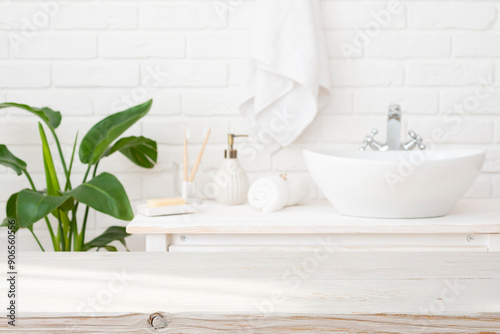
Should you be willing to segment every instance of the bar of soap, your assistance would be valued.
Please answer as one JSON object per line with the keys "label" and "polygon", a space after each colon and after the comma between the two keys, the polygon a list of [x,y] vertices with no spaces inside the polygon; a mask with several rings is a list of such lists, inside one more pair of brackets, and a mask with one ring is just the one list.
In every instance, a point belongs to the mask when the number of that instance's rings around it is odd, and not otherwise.
{"label": "bar of soap", "polygon": [[147,207],[151,208],[158,207],[170,206],[181,205],[185,205],[186,203],[185,199],[181,197],[173,197],[169,198],[149,199],[147,201]]}
{"label": "bar of soap", "polygon": [[167,206],[150,208],[145,204],[140,204],[136,207],[138,208],[138,213],[144,216],[152,217],[157,216],[179,215],[184,214],[189,214],[197,212],[197,210],[194,206],[188,205],[181,205]]}

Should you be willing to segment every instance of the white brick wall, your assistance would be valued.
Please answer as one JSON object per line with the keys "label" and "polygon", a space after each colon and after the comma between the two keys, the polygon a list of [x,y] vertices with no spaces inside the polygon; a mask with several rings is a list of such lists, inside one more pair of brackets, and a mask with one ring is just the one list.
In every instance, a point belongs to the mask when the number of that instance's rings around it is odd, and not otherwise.
{"label": "white brick wall", "polygon": [[[40,106],[47,105],[62,111],[64,117],[60,132],[64,152],[69,154],[76,130],[82,136],[89,127],[104,116],[151,98],[155,101],[151,113],[128,133],[155,138],[159,145],[159,164],[152,170],[142,170],[118,155],[102,161],[101,168],[117,174],[127,189],[134,205],[146,198],[173,194],[172,162],[181,160],[181,138],[183,130],[189,126],[192,134],[191,157],[195,156],[201,144],[203,128],[210,126],[214,130],[204,160],[205,170],[216,168],[222,159],[227,131],[246,133],[249,129],[238,113],[238,86],[244,71],[244,59],[254,7],[254,0],[170,0],[88,0],[55,5],[55,1],[25,1],[3,0],[0,4],[0,99]],[[486,148],[487,156],[482,175],[468,197],[500,197],[500,2],[471,0],[445,1],[320,0],[333,84],[332,100],[294,145],[272,156],[261,150],[240,150],[241,160],[251,179],[273,171],[306,174],[300,151],[300,146],[356,149],[364,136],[374,127],[384,128],[387,106],[392,103],[402,104],[404,111],[404,129],[414,129],[426,138],[432,138],[434,129],[441,128],[449,134],[437,140],[442,147],[468,146]],[[36,181],[42,184],[44,180],[36,119],[20,111],[0,110],[0,141],[26,161]],[[0,167],[0,209],[4,208],[8,194],[26,185],[24,179]],[[90,235],[94,235],[106,227],[119,222],[99,214],[92,214]],[[455,128],[446,128],[446,120],[461,113],[466,115]],[[81,180],[85,168],[76,162],[74,182]],[[133,248],[140,249],[142,240],[135,239]]]}
{"label": "white brick wall", "polygon": [[53,83],[55,87],[136,87],[139,83],[139,74],[137,62],[119,63],[113,61],[109,62],[92,61],[87,63],[81,62],[58,62],[53,65],[52,71]]}
{"label": "white brick wall", "polygon": [[132,35],[129,33],[111,34],[101,36],[99,40],[99,49],[101,58],[109,58],[113,59],[120,58],[179,58],[185,56],[185,37],[181,35],[165,34],[142,34]]}
{"label": "white brick wall", "polygon": [[248,48],[246,41],[247,41],[247,34],[235,33],[231,33],[223,32],[225,33],[207,34],[192,34],[189,36],[188,47],[188,56],[192,58],[243,58]]}
{"label": "white brick wall", "polygon": [[339,86],[401,86],[404,82],[404,69],[403,65],[387,60],[363,60],[359,59],[353,60],[348,63],[343,59],[330,61],[331,82],[334,87]]}
{"label": "white brick wall", "polygon": [[374,39],[366,48],[366,56],[377,58],[434,58],[449,57],[451,54],[451,36],[431,33],[423,33],[419,32],[414,34],[408,33],[401,33],[389,33],[383,34]]}
{"label": "white brick wall", "polygon": [[458,2],[453,4],[439,3],[437,1],[420,3],[417,1],[408,4],[408,13],[409,18],[408,27],[416,29],[426,29],[430,30],[449,29],[458,29],[479,30],[492,28],[497,18],[496,14],[497,10],[495,4],[487,3],[482,3],[479,1],[474,1]]}
{"label": "white brick wall", "polygon": [[141,66],[141,71],[142,85],[153,88],[158,87],[198,87],[227,86],[227,64],[216,62],[201,62],[189,60],[190,61],[183,61],[157,62]]}
{"label": "white brick wall", "polygon": [[439,61],[411,62],[408,66],[407,81],[408,85],[413,86],[459,86],[478,85],[482,83],[481,78],[487,83],[492,83],[493,77],[493,64],[489,61],[484,61],[470,60],[468,61]]}
{"label": "white brick wall", "polygon": [[500,57],[500,34],[492,33],[488,34],[477,32],[473,33],[465,33],[457,34],[455,40],[455,55],[458,57]]}
{"label": "white brick wall", "polygon": [[50,86],[51,80],[50,65],[48,64],[32,63],[34,62],[27,63],[9,62],[7,59],[0,68],[0,88],[5,89],[19,88],[32,87],[47,88]]}
{"label": "white brick wall", "polygon": [[2,3],[2,9],[0,12],[0,29],[4,30],[21,31],[32,31],[33,26],[38,30],[44,30],[49,29],[50,19],[49,15],[45,12],[39,4],[33,3],[27,3],[19,6],[17,1],[12,1],[8,3]]}
{"label": "white brick wall", "polygon": [[66,35],[50,34],[43,34],[45,35],[40,35],[33,39],[28,43],[21,45],[13,51],[13,57],[17,59],[62,59],[95,58],[97,55],[97,37],[92,35],[70,34]]}
{"label": "white brick wall", "polygon": [[0,58],[7,58],[9,54],[9,41],[7,37],[8,36],[0,36]]}
{"label": "white brick wall", "polygon": [[168,29],[201,29],[224,28],[226,25],[226,17],[218,11],[218,3],[214,1],[204,1],[196,3],[194,2],[184,3],[172,3],[161,5],[146,5],[141,2],[142,6],[140,13],[140,27],[146,29],[159,30]]}
{"label": "white brick wall", "polygon": [[114,4],[110,5],[102,4],[72,4],[68,3],[60,6],[60,12],[55,15],[52,20],[52,27],[57,30],[125,30],[137,28],[137,7],[132,5]]}
{"label": "white brick wall", "polygon": [[322,10],[324,25],[326,29],[344,30],[347,29],[358,29],[367,27],[368,23],[374,21],[387,22],[386,29],[400,29],[405,27],[406,22],[405,7],[400,4],[393,15],[388,9],[388,1],[361,2],[353,1],[322,1]]}

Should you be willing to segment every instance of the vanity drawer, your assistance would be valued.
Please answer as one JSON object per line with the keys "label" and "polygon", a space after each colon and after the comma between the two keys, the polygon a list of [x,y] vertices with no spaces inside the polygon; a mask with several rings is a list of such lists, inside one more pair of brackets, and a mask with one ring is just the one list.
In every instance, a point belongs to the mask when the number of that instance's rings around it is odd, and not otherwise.
{"label": "vanity drawer", "polygon": [[[170,252],[317,252],[323,249],[320,247],[314,247],[274,246],[231,246],[170,246],[168,250]],[[488,252],[488,247],[389,247],[354,247],[332,247],[332,251],[337,252]]]}
{"label": "vanity drawer", "polygon": [[320,251],[343,252],[382,252],[386,251],[397,252],[477,252],[500,251],[498,238],[494,240],[495,235],[481,234],[470,235],[464,234],[353,234],[332,234],[322,235],[318,234],[302,235],[242,235],[233,235],[180,234],[171,236],[168,251],[173,252],[294,252]]}

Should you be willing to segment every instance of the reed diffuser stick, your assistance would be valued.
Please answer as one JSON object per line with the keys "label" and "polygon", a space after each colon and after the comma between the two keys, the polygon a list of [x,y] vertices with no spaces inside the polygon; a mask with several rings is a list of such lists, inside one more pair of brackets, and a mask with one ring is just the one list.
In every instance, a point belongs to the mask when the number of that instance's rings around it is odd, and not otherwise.
{"label": "reed diffuser stick", "polygon": [[189,182],[193,182],[195,176],[202,158],[205,148],[209,138],[211,132],[211,128],[209,128],[206,135],[204,142],[196,160],[192,169],[191,174],[189,180]]}

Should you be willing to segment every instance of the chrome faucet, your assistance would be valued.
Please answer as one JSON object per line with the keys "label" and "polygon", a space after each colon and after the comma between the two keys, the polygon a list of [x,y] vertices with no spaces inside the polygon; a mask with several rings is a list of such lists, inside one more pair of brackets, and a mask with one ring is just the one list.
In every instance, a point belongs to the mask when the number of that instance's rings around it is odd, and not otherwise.
{"label": "chrome faucet", "polygon": [[390,105],[388,113],[387,132],[387,142],[384,144],[377,142],[373,137],[378,134],[378,129],[373,129],[371,135],[365,137],[363,141],[363,145],[359,150],[365,151],[368,146],[377,151],[400,150],[411,150],[417,147],[422,150],[426,149],[426,148],[421,137],[419,136],[411,129],[408,133],[412,139],[406,143],[401,143],[401,109],[399,105]]}

